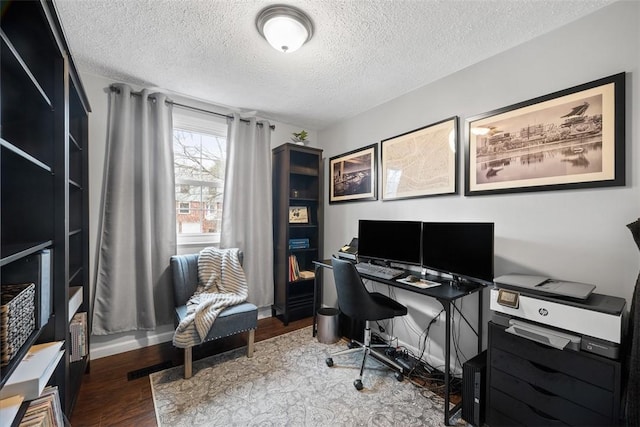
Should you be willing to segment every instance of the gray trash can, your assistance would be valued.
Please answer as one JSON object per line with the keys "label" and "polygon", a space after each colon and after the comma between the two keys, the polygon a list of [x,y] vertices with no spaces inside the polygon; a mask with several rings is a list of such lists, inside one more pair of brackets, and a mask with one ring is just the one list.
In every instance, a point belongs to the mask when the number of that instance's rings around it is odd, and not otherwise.
{"label": "gray trash can", "polygon": [[326,308],[320,308],[317,313],[317,337],[319,342],[327,344],[332,344],[340,340],[339,325],[339,310],[335,308]]}

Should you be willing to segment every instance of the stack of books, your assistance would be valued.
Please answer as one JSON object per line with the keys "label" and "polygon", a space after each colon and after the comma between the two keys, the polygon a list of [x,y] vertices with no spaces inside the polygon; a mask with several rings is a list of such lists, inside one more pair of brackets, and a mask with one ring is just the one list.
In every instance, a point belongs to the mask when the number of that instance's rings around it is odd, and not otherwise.
{"label": "stack of books", "polygon": [[87,334],[87,312],[79,312],[74,315],[70,324],[71,347],[70,358],[70,362],[81,361],[83,357],[87,355],[87,342],[86,338]]}
{"label": "stack of books", "polygon": [[47,386],[39,397],[31,401],[19,425],[22,427],[48,426],[57,427],[64,427],[64,421],[58,389],[56,386]]}

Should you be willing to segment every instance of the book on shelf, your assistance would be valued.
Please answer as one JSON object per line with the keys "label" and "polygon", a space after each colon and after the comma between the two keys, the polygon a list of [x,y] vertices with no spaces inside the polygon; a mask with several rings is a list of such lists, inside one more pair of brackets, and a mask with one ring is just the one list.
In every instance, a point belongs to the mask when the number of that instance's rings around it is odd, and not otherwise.
{"label": "book on shelf", "polygon": [[291,238],[293,239],[289,239],[289,249],[306,249],[310,247],[310,243],[309,238]]}
{"label": "book on shelf", "polygon": [[35,399],[41,394],[45,386],[49,380],[64,353],[62,347],[65,341],[57,341],[33,345],[25,356],[20,362],[13,373],[0,390],[0,398],[3,399],[10,396],[21,395],[27,400]]}
{"label": "book on shelf", "polygon": [[21,421],[19,425],[21,427],[48,427],[52,425],[50,420],[47,416],[49,415],[44,412],[34,412],[30,414],[25,414]]}
{"label": "book on shelf", "polygon": [[65,417],[62,408],[59,391],[57,386],[47,386],[43,392],[43,395],[48,394],[53,396],[54,413],[56,422],[59,427],[62,427],[68,425],[68,422]]}
{"label": "book on shelf", "polygon": [[64,420],[57,386],[49,386],[44,389],[42,394],[37,398],[31,401],[25,413],[20,422],[21,427],[39,426],[64,427]]}
{"label": "book on shelf", "polygon": [[298,280],[300,276],[300,272],[297,257],[294,255],[290,255],[289,258],[289,281],[292,282]]}
{"label": "book on shelf", "polygon": [[70,362],[80,361],[87,353],[87,344],[86,340],[87,332],[87,312],[79,312],[74,315],[69,327],[70,333],[71,348],[70,355]]}
{"label": "book on shelf", "polygon": [[39,255],[39,277],[40,281],[39,294],[39,327],[42,328],[49,322],[50,317],[53,312],[53,304],[51,276],[51,249],[43,249]]}
{"label": "book on shelf", "polygon": [[22,404],[24,401],[24,396],[18,395],[2,399],[0,399],[0,425],[3,425],[4,420],[8,420],[7,422],[14,420],[18,413]]}

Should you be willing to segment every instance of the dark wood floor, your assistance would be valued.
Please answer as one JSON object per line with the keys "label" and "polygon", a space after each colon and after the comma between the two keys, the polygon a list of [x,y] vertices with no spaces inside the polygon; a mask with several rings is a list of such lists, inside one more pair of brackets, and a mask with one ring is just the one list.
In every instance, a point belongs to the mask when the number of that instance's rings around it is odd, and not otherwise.
{"label": "dark wood floor", "polygon": [[[73,427],[92,426],[157,426],[148,375],[129,381],[127,373],[169,361],[175,366],[183,364],[182,350],[177,349],[169,342],[91,361],[90,372],[84,375],[75,407],[70,420]],[[255,338],[256,342],[311,325],[312,318],[291,322],[285,327],[281,321],[276,318],[259,319]],[[194,349],[193,356],[194,360],[210,355],[245,345],[245,333],[239,336],[229,337]]]}

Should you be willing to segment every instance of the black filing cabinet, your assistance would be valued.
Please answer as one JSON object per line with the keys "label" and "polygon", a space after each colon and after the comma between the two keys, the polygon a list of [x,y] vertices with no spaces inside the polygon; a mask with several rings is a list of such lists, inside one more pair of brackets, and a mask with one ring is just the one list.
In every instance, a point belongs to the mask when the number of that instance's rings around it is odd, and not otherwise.
{"label": "black filing cabinet", "polygon": [[505,332],[505,327],[489,322],[488,371],[488,423],[491,427],[523,425],[528,426],[557,426],[572,425],[581,426],[618,425],[620,414],[621,366],[620,362],[584,352],[555,349]]}

